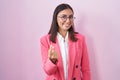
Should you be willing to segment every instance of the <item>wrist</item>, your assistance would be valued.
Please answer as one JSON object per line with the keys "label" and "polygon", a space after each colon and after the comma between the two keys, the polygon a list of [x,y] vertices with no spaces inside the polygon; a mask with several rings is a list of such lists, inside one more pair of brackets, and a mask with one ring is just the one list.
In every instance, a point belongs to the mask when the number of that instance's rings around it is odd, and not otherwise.
{"label": "wrist", "polygon": [[52,63],[56,64],[57,60],[58,59],[49,59],[53,62]]}

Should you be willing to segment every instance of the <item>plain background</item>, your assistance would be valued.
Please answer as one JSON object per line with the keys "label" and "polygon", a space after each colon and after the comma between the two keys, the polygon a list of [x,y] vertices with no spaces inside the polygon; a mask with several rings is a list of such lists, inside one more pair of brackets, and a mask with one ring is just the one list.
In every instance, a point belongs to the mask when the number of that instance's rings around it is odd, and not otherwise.
{"label": "plain background", "polygon": [[48,33],[51,23],[53,12],[56,6],[61,3],[65,3],[64,2],[69,4],[73,7],[75,14],[76,19],[75,20],[75,27],[76,31],[77,31],[85,36],[89,54],[91,70],[92,78],[92,80],[119,80],[120,78],[120,4],[119,6],[120,2],[119,0],[66,0],[0,0],[0,80],[45,80],[45,73],[43,70],[41,60],[40,45],[39,38]]}

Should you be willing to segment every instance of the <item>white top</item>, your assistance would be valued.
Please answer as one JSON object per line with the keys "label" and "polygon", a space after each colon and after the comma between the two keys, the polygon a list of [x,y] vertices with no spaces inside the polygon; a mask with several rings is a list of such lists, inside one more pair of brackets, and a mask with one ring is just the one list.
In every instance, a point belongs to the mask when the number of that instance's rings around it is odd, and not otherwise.
{"label": "white top", "polygon": [[58,40],[61,53],[62,57],[63,64],[64,70],[64,74],[65,80],[68,80],[68,31],[65,38],[65,39],[61,36],[62,35],[58,33],[57,36]]}

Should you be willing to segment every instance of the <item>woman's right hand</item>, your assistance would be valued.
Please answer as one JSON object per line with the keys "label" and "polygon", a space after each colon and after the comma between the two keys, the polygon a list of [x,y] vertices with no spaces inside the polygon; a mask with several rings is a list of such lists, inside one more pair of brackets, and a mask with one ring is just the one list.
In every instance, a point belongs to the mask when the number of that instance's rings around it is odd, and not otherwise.
{"label": "woman's right hand", "polygon": [[53,46],[51,45],[50,44],[50,49],[48,51],[48,58],[55,64],[58,58],[58,53],[55,51]]}

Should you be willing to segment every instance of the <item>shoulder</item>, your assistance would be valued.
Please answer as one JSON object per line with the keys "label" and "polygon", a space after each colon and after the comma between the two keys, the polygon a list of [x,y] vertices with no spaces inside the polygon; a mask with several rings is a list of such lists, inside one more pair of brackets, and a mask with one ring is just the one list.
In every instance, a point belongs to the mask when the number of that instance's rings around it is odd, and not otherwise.
{"label": "shoulder", "polygon": [[82,44],[86,43],[85,36],[83,34],[79,33],[78,33],[76,34],[75,35],[76,39],[77,37],[77,43]]}
{"label": "shoulder", "polygon": [[48,41],[49,40],[49,36],[51,35],[48,34],[46,35],[45,35],[41,37],[40,36],[40,41],[43,42],[44,41]]}
{"label": "shoulder", "polygon": [[80,33],[75,33],[75,37],[79,40],[83,40],[84,39],[84,35]]}

